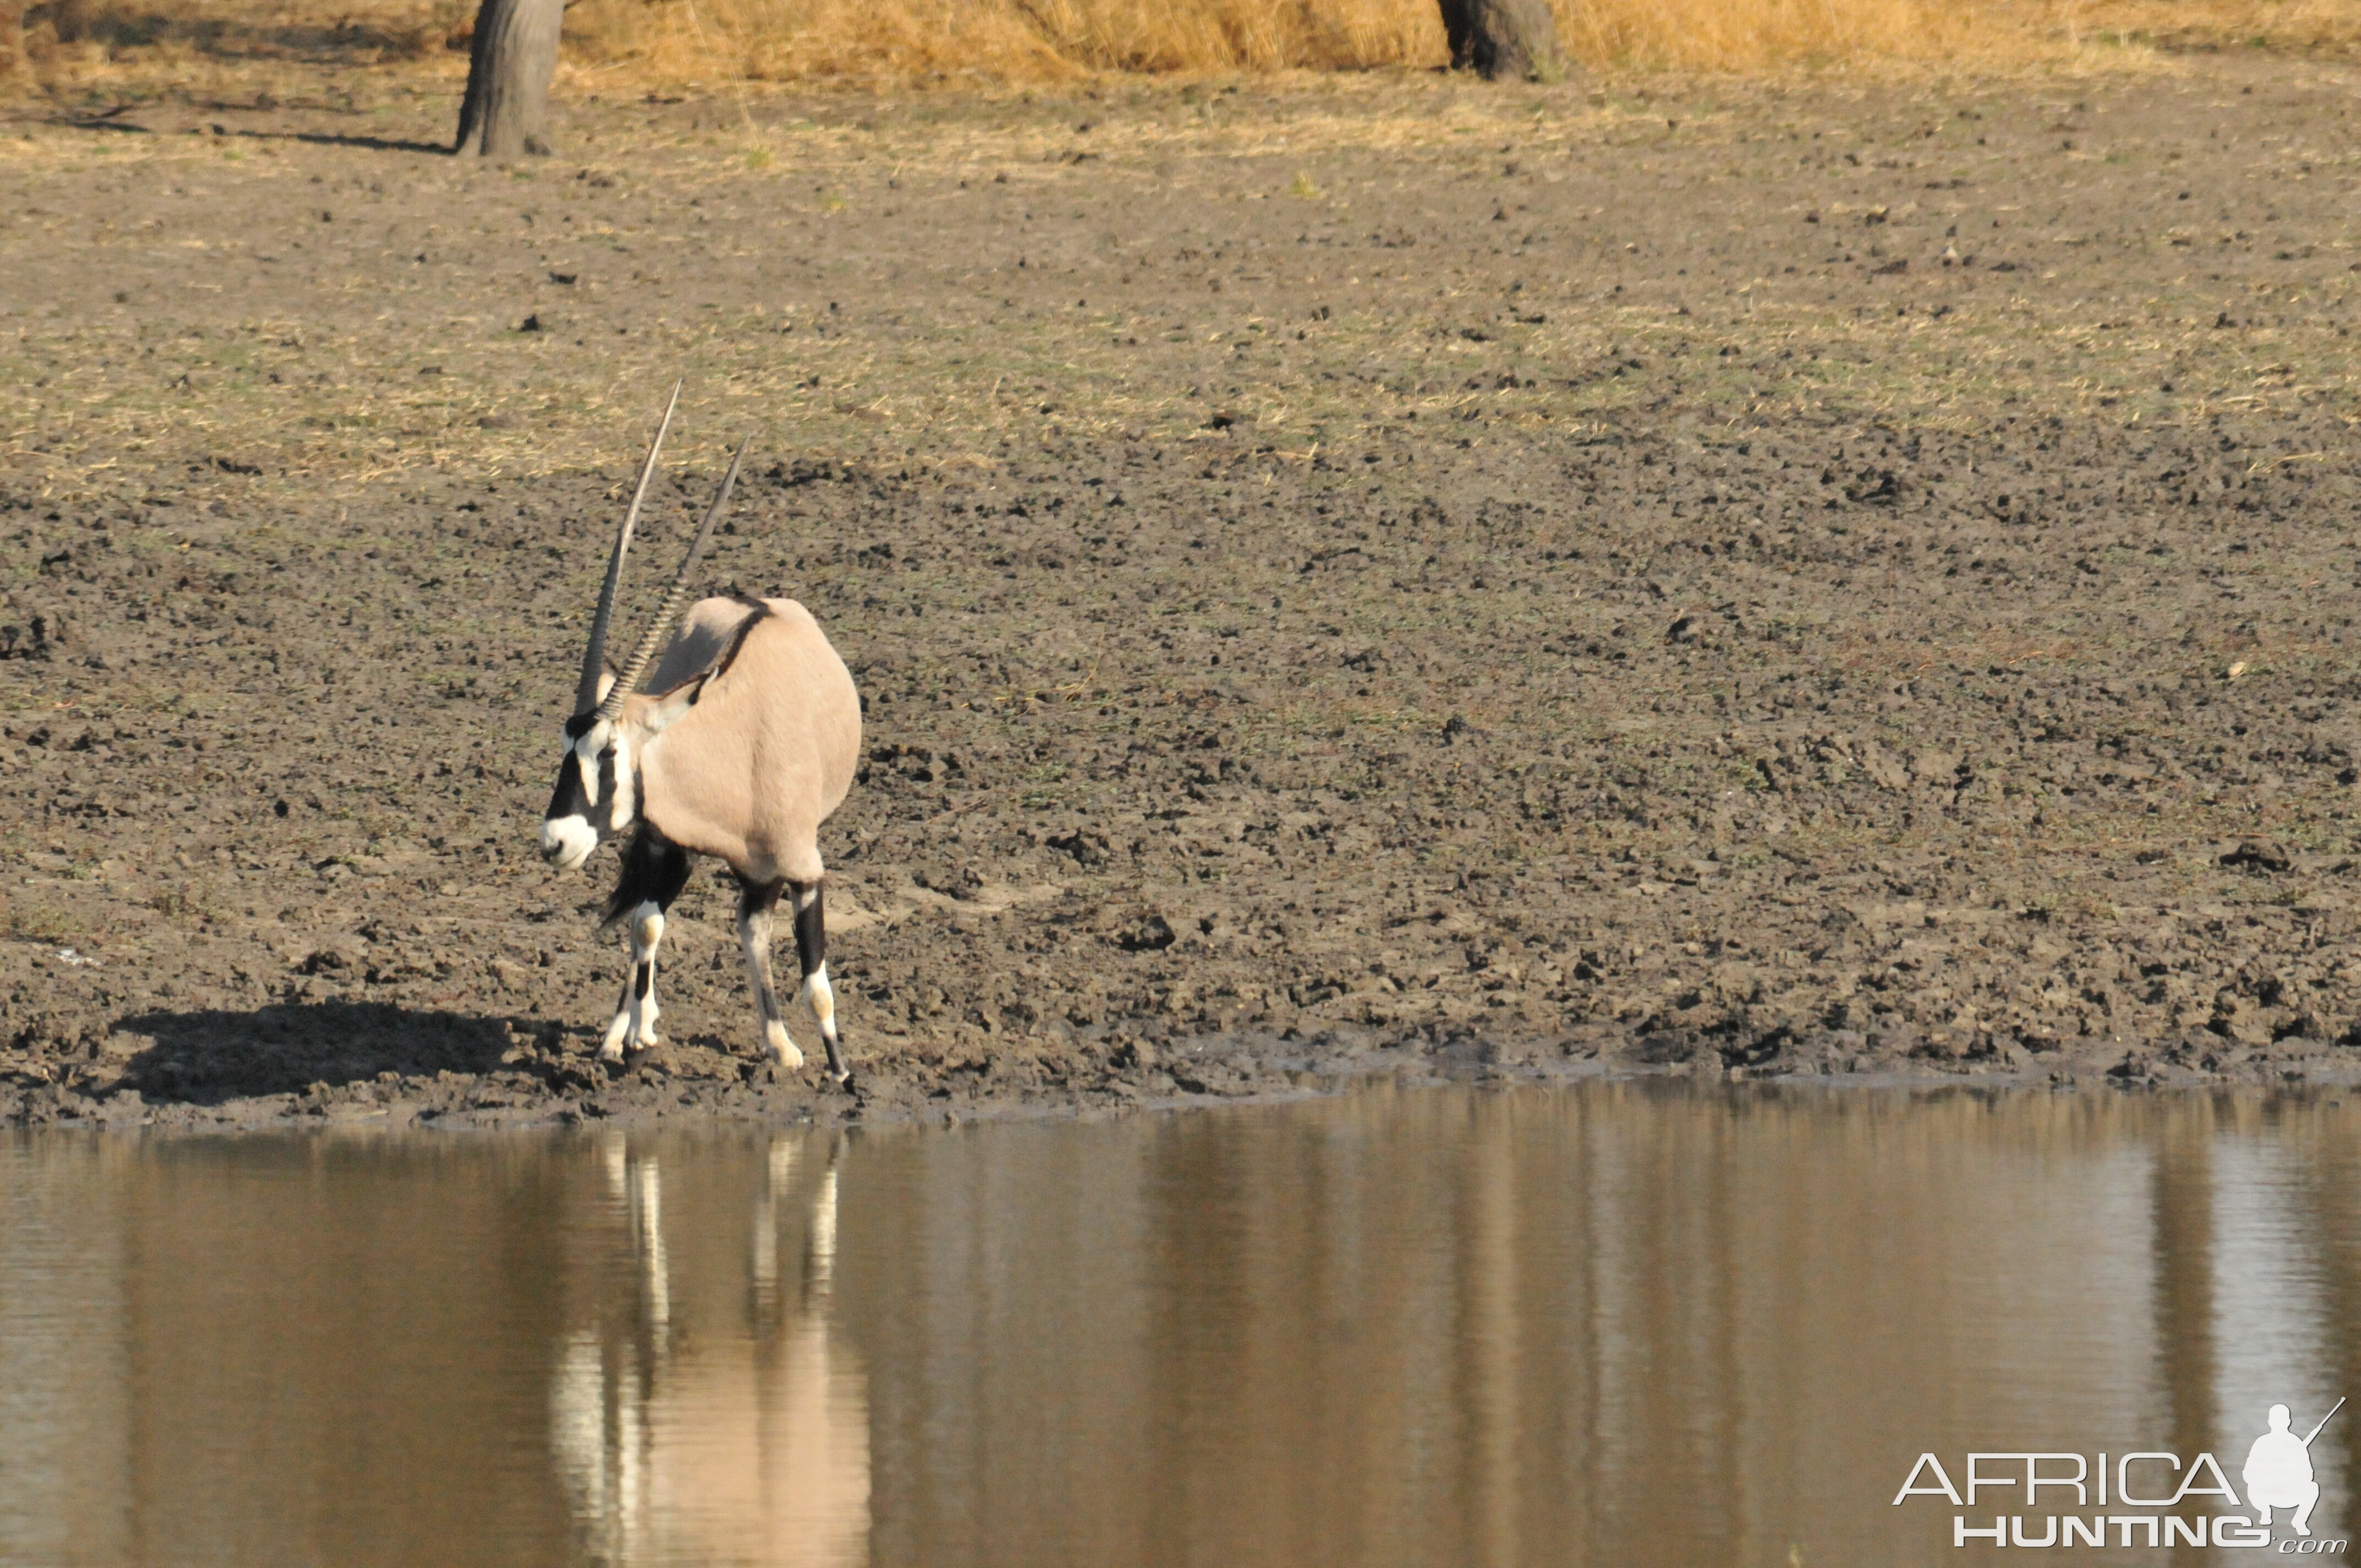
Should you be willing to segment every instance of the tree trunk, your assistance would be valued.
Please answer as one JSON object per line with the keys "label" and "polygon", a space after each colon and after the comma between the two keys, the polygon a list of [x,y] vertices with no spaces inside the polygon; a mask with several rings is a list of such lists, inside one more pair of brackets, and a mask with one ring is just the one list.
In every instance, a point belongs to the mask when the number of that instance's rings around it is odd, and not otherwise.
{"label": "tree trunk", "polygon": [[24,0],[0,0],[0,85],[6,85],[20,77],[29,77],[30,45],[24,26],[24,14],[27,8]]}
{"label": "tree trunk", "polygon": [[1564,61],[1557,44],[1554,18],[1548,0],[1439,0],[1454,70],[1473,69],[1488,80],[1556,81],[1564,72]]}
{"label": "tree trunk", "polygon": [[547,99],[557,60],[565,0],[481,0],[473,32],[470,69],[454,152],[502,159],[548,152],[545,133]]}

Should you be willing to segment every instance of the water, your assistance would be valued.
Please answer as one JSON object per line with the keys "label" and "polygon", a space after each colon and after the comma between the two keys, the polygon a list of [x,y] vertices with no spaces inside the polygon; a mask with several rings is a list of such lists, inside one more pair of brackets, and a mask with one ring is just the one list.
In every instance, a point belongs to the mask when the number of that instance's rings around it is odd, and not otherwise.
{"label": "water", "polygon": [[[1953,1561],[1952,1523],[2142,1511],[1986,1490],[1975,1508],[1894,1496],[1925,1451],[1960,1484],[1968,1451],[2214,1453],[2232,1484],[2271,1401],[2293,1406],[2299,1432],[2361,1378],[2361,1103],[2311,1098],[1771,1092],[1612,1083],[1562,1090],[1369,1090],[1342,1099],[1119,1120],[782,1135],[743,1129],[521,1135],[346,1134],[210,1141],[45,1134],[0,1140],[0,1562],[11,1564],[1889,1564]],[[2313,1444],[2322,1540],[2345,1536],[2351,1407]],[[2138,1545],[2064,1554],[2073,1562],[2196,1561]]]}

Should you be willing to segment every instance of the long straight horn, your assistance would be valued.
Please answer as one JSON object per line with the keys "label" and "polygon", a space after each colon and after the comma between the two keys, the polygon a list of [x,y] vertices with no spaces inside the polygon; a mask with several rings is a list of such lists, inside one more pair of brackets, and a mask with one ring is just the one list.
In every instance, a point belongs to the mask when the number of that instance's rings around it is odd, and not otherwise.
{"label": "long straight horn", "polygon": [[683,385],[677,380],[660,425],[653,438],[611,554],[585,655],[574,704],[575,715],[590,712],[598,701],[598,683],[603,669],[605,650],[621,573],[631,539]]}
{"label": "long straight horn", "polygon": [[620,712],[624,700],[636,687],[686,592],[689,576],[723,512],[752,439],[750,434],[738,449],[719,490],[643,636],[597,711],[610,723]]}

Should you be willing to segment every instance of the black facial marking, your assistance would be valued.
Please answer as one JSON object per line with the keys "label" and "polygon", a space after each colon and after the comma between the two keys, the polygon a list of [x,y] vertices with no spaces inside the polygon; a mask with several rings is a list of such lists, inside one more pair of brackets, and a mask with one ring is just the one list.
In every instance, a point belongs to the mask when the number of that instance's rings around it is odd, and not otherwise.
{"label": "black facial marking", "polygon": [[[617,795],[616,752],[610,746],[599,753],[597,769],[599,782],[599,799],[596,809],[598,816],[596,824],[602,840],[619,829],[612,820]],[[636,817],[636,799],[632,807]]]}
{"label": "black facial marking", "polygon": [[591,729],[597,719],[596,709],[572,716],[565,724],[564,732],[569,744],[577,740]]}
{"label": "black facial marking", "polygon": [[564,761],[548,806],[544,814],[544,820],[555,820],[576,816],[588,817],[588,806],[574,757],[570,752]]}
{"label": "black facial marking", "polygon": [[615,750],[610,746],[599,752],[596,768],[600,790],[597,803],[592,803],[583,785],[578,756],[570,750],[564,757],[544,820],[580,817],[593,828],[600,843],[615,836],[617,829],[611,819],[616,797]]}

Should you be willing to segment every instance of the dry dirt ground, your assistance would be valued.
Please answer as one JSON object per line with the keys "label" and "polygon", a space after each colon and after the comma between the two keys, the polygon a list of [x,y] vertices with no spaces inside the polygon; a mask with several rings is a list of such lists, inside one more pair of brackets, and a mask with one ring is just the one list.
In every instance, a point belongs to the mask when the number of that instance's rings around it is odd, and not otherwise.
{"label": "dry dirt ground", "polygon": [[[154,100],[87,127],[22,117],[0,139],[0,1120],[498,1122],[657,1113],[962,1115],[1022,1102],[1103,1105],[1259,1091],[1372,1063],[1479,1073],[1610,1070],[2117,1082],[2339,1079],[2361,1063],[2355,602],[2361,72],[2285,61],[2194,60],[2063,81],[1490,91],[1423,76],[1018,96],[599,102],[574,93],[552,158],[511,170],[445,159],[448,84],[362,76],[258,105]],[[616,499],[675,375],[689,384],[631,604],[642,608],[741,433],[759,455],[702,585],[797,596],[818,613],[866,695],[865,773],[824,837],[855,1093],[759,1068],[726,884],[708,867],[675,911],[662,977],[667,1043],[614,1075],[592,1059],[623,965],[595,916],[614,861],[561,879],[532,845]]]}

